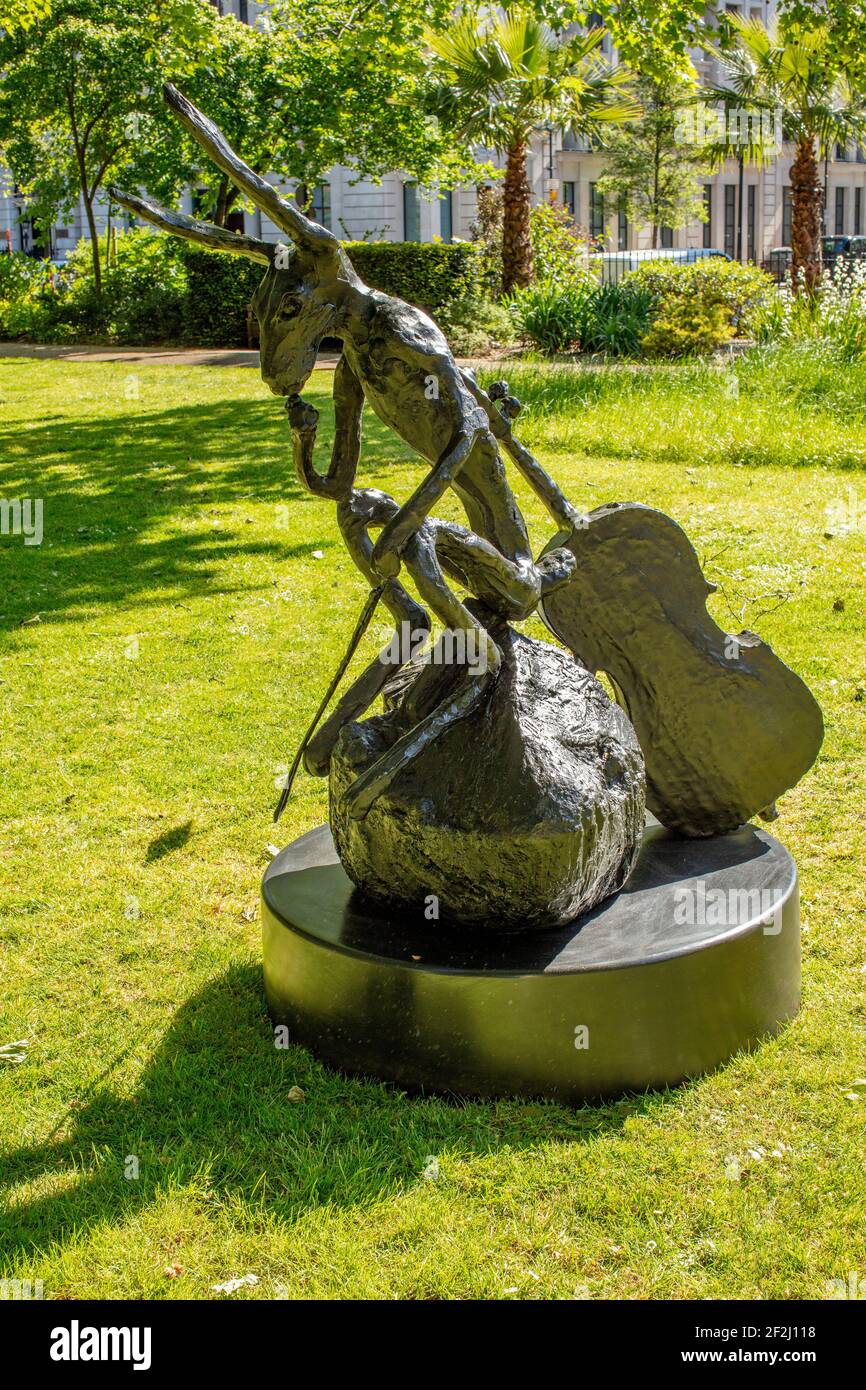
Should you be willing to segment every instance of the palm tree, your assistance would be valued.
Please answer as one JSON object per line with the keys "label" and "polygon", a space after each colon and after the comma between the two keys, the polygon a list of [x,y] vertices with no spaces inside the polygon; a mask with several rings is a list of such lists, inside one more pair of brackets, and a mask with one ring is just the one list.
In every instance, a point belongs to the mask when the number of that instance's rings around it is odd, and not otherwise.
{"label": "palm tree", "polygon": [[845,57],[836,44],[832,29],[827,23],[764,25],[761,20],[727,16],[736,43],[732,50],[716,53],[729,82],[714,89],[714,94],[729,107],[746,98],[754,109],[777,113],[787,137],[794,141],[797,150],[791,168],[792,210],[792,273],[794,284],[812,288],[821,275],[821,239],[824,192],[819,172],[819,157],[837,145],[866,138],[866,95],[852,85]]}
{"label": "palm tree", "polygon": [[703,105],[708,99],[718,101],[722,106],[723,129],[707,142],[706,150],[711,167],[718,171],[728,159],[736,159],[738,172],[736,260],[743,262],[744,175],[746,166],[769,167],[779,152],[775,139],[768,139],[768,125],[775,135],[776,110],[764,106],[765,84],[753,55],[748,47],[739,44],[729,49],[710,48],[726,79],[726,85],[701,88],[696,99]]}
{"label": "palm tree", "polygon": [[513,6],[503,15],[479,16],[468,12],[458,16],[447,35],[428,35],[435,86],[431,96],[431,109],[442,123],[465,140],[505,155],[506,167],[503,194],[503,288],[506,293],[531,282],[530,191],[526,163],[531,135],[546,121],[584,135],[595,135],[607,123],[634,119],[639,111],[628,91],[628,75],[624,69],[612,70],[598,51],[603,31],[598,29],[563,40],[529,9]]}

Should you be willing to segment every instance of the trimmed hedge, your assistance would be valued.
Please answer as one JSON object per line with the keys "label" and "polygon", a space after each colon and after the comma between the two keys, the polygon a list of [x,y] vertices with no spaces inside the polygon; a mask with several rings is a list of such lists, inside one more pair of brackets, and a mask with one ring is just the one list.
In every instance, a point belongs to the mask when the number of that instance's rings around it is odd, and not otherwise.
{"label": "trimmed hedge", "polygon": [[[477,247],[471,243],[352,242],[343,244],[357,273],[369,286],[421,306],[434,315],[477,294],[481,276],[481,265]],[[184,319],[184,341],[196,346],[246,346],[248,342],[248,311],[251,298],[265,271],[254,262],[188,246],[183,248],[188,280]],[[252,333],[257,335],[257,324],[253,322]]]}
{"label": "trimmed hedge", "polygon": [[[0,332],[41,341],[105,341],[121,343],[182,342],[190,346],[245,347],[258,341],[258,324],[250,312],[250,302],[265,273],[265,267],[247,259],[210,251],[138,227],[117,237],[116,262],[104,267],[104,292],[100,298],[94,293],[89,242],[81,241],[63,271],[54,278],[37,262],[7,256],[0,279]],[[370,286],[424,307],[435,316],[448,317],[448,311],[478,301],[482,259],[474,243],[355,243],[345,246],[358,273]]]}
{"label": "trimmed hedge", "polygon": [[440,243],[381,242],[348,242],[343,244],[356,271],[362,280],[371,287],[421,307],[435,315],[456,301],[470,299],[479,293],[482,271],[481,258],[477,244],[466,242]]}
{"label": "trimmed hedge", "polygon": [[[248,328],[250,301],[267,268],[250,260],[184,245],[183,255],[187,276],[187,284],[183,310],[183,341],[192,346],[247,347],[251,338]],[[253,321],[252,332],[257,335],[257,324]]]}

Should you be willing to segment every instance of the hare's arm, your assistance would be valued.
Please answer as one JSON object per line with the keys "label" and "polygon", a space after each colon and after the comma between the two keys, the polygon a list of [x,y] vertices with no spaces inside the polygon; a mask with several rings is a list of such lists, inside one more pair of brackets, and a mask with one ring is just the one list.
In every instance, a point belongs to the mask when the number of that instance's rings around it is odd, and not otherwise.
{"label": "hare's arm", "polygon": [[330,465],[326,474],[317,473],[313,460],[319,412],[298,396],[289,398],[286,407],[293,435],[294,461],[299,479],[306,490],[317,496],[343,502],[351,493],[360,456],[361,432],[361,418],[364,401],[363,393],[357,378],[342,356],[335,369],[333,391],[335,414],[335,432]]}

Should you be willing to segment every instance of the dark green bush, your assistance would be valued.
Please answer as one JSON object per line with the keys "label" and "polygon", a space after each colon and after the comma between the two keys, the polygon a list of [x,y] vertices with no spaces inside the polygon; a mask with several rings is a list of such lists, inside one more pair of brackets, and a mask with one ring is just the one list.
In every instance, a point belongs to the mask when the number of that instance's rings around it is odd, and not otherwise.
{"label": "dark green bush", "polygon": [[58,277],[51,264],[17,253],[0,256],[0,337],[12,339],[24,338],[33,341],[49,340],[56,319],[58,302]]}
{"label": "dark green bush", "polygon": [[543,280],[514,292],[507,303],[517,332],[547,352],[560,352],[578,344],[587,300],[592,295],[592,287],[587,278],[582,281],[561,283],[554,280]]}
{"label": "dark green bush", "polygon": [[82,337],[99,337],[123,344],[150,344],[179,340],[182,326],[187,279],[180,242],[147,229],[134,228],[117,236],[108,255],[102,256],[102,293],[97,297],[93,279],[91,247],[89,241],[81,240],[64,267],[65,292],[61,294],[58,310],[59,320]]}
{"label": "dark green bush", "polygon": [[474,297],[479,291],[482,272],[482,264],[478,246],[468,242],[442,243],[382,242],[347,242],[344,246],[358,275],[369,286],[424,308],[434,316],[456,301]]}
{"label": "dark green bush", "polygon": [[598,285],[586,275],[564,282],[548,279],[516,292],[508,303],[518,332],[545,351],[556,352],[571,348],[587,352],[614,355],[636,355],[640,350],[641,340],[649,327],[652,296],[640,287],[631,288],[626,285]]}
{"label": "dark green bush", "polygon": [[643,288],[626,284],[609,284],[600,286],[587,296],[584,302],[580,328],[580,345],[583,352],[598,353],[614,356],[634,356],[639,354],[642,340],[649,328],[653,302],[651,294]]}
{"label": "dark green bush", "polygon": [[491,348],[506,345],[514,340],[514,327],[510,315],[504,306],[482,296],[474,296],[454,301],[438,313],[437,321],[455,355],[464,357],[481,356],[489,352]]}
{"label": "dark green bush", "polygon": [[[0,332],[41,341],[97,340],[138,344],[181,341],[194,346],[247,346],[258,329],[249,312],[250,301],[263,276],[265,268],[246,259],[204,250],[164,235],[138,228],[118,236],[111,257],[103,256],[103,293],[95,294],[90,243],[82,239],[53,287],[49,272],[27,257],[8,257],[0,281]],[[359,275],[368,284],[441,315],[458,306],[478,301],[481,267],[478,247],[469,243],[378,243],[347,243],[347,249]]]}
{"label": "dark green bush", "polygon": [[[246,259],[184,245],[183,252],[187,281],[183,317],[182,336],[185,343],[198,346],[244,347],[249,343],[248,324],[250,301],[265,272],[265,266]],[[257,327],[254,322],[251,326],[254,333]]]}

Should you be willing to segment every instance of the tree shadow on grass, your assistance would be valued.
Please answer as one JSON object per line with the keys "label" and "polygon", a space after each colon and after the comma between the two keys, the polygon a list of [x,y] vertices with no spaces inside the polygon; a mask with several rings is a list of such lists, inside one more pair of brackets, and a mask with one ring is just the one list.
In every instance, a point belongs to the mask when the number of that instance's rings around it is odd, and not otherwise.
{"label": "tree shadow on grass", "polygon": [[[277,566],[328,544],[321,535],[332,523],[295,479],[288,426],[276,404],[253,398],[225,400],[112,418],[41,420],[0,431],[0,496],[39,498],[43,505],[44,544],[26,547],[20,538],[4,536],[0,556],[0,627],[14,628],[37,613],[43,621],[80,614],[81,609],[101,605],[136,607],[165,602],[172,589],[179,597],[206,592],[228,559],[265,556],[268,577]],[[258,540],[226,527],[202,530],[208,508],[271,501],[275,507],[273,539]],[[367,410],[365,414],[365,448],[358,479],[371,477],[386,459],[411,456]],[[305,529],[310,539],[288,545],[275,508],[288,506],[290,518],[311,507],[318,518]],[[320,468],[329,460],[333,432],[332,411],[326,406],[321,413],[317,458]],[[262,574],[242,583],[244,590],[263,586]],[[177,532],[166,536],[164,527],[176,519]],[[222,592],[232,592],[232,585],[222,582]]]}
{"label": "tree shadow on grass", "polygon": [[[44,1142],[9,1154],[3,1165],[4,1187],[63,1175],[64,1190],[10,1207],[0,1217],[0,1245],[7,1259],[39,1253],[73,1232],[79,1237],[97,1224],[122,1222],[166,1192],[206,1178],[210,1193],[289,1223],[318,1206],[362,1206],[418,1182],[428,1155],[446,1148],[463,1155],[482,1156],[504,1148],[527,1150],[554,1142],[591,1142],[618,1129],[629,1115],[665,1103],[659,1092],[606,1105],[571,1110],[549,1103],[460,1101],[437,1097],[410,1097],[375,1081],[349,1078],[323,1067],[302,1048],[278,1049],[265,1008],[259,966],[237,966],[205,987],[179,1009],[131,1099],[116,1096],[105,1082],[116,1061]],[[286,1098],[292,1085],[304,1089],[305,1102],[295,1105]],[[127,1178],[132,1155],[138,1162],[138,1177]],[[74,1186],[67,1182],[71,1168],[81,1174]]]}

